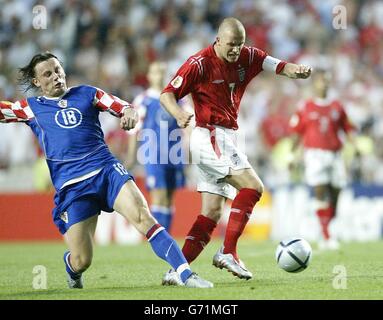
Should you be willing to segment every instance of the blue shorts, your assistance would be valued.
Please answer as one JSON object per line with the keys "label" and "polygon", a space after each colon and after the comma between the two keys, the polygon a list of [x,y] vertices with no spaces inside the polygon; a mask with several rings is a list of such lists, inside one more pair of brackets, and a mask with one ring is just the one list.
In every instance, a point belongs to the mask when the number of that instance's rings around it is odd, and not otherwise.
{"label": "blue shorts", "polygon": [[176,189],[181,188],[185,186],[185,177],[183,167],[170,166],[166,165],[145,165],[146,181],[146,187],[148,190],[157,189]]}
{"label": "blue shorts", "polygon": [[116,161],[108,164],[96,175],[83,181],[67,186],[60,190],[55,194],[54,201],[56,206],[52,212],[54,223],[63,235],[74,224],[87,219],[92,216],[100,214],[101,211],[114,212],[113,206],[116,198],[120,190],[125,183],[130,180],[134,180],[133,178],[120,163]]}

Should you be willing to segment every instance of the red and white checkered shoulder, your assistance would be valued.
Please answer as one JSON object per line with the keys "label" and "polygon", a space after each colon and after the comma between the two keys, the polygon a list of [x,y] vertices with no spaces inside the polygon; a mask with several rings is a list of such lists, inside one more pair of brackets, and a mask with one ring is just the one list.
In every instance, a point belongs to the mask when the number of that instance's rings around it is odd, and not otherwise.
{"label": "red and white checkered shoulder", "polygon": [[35,117],[28,103],[27,99],[23,99],[15,102],[4,101],[0,101],[0,121],[8,123],[9,122],[25,122],[30,120]]}
{"label": "red and white checkered shoulder", "polygon": [[97,88],[96,87],[96,91],[94,99],[94,105],[101,110],[110,112],[113,115],[120,117],[122,116],[125,109],[128,108],[133,108],[132,104],[129,103],[113,95],[107,93],[101,89]]}

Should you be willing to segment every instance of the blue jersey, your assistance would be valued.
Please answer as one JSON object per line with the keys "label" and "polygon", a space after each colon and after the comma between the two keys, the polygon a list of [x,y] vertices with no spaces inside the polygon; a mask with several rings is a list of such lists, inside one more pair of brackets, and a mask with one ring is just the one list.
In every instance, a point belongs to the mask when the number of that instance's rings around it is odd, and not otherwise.
{"label": "blue jersey", "polygon": [[29,125],[39,142],[40,146],[46,157],[52,181],[57,191],[64,186],[87,178],[95,174],[110,162],[116,160],[109,150],[104,140],[104,135],[98,117],[100,111],[108,111],[116,116],[121,116],[125,108],[131,106],[127,103],[94,87],[82,85],[75,87],[69,88],[65,94],[59,98],[33,97],[10,104],[11,103],[0,102],[0,122],[13,122],[22,121]]}
{"label": "blue jersey", "polygon": [[141,131],[137,139],[140,141],[139,147],[145,145],[144,150],[148,152],[155,152],[155,157],[149,156],[145,156],[150,162],[146,161],[145,165],[158,164],[163,164],[172,167],[183,167],[184,160],[183,153],[182,143],[181,139],[182,131],[178,125],[176,119],[165,110],[161,105],[159,100],[160,92],[153,89],[149,89],[138,96],[133,102],[133,105],[137,106],[141,122],[136,128]]}

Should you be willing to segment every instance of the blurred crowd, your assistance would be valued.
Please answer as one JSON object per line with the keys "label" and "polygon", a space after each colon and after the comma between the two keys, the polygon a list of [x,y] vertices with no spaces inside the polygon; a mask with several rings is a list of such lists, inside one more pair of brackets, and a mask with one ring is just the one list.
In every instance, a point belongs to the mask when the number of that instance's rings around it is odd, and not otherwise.
{"label": "blurred crowd", "polygon": [[[67,79],[70,86],[85,83],[99,87],[130,102],[147,87],[146,71],[149,63],[155,60],[167,61],[169,78],[188,57],[214,41],[218,24],[225,16],[235,16],[244,23],[247,33],[247,44],[255,46],[278,58],[292,62],[309,64],[315,68],[325,66],[332,70],[334,77],[332,92],[344,105],[349,116],[358,128],[358,142],[362,151],[360,157],[355,157],[353,150],[346,150],[345,155],[354,182],[383,184],[383,0],[243,0],[239,1],[225,0],[44,0],[0,0],[0,99],[14,101],[26,95],[17,84],[17,68],[27,64],[34,54],[48,50],[57,55],[63,63],[67,73]],[[310,79],[295,81],[264,72],[250,84],[241,104],[240,127],[246,138],[246,152],[254,166],[267,185],[274,186],[288,181],[288,174],[283,159],[288,143],[288,120],[301,101],[310,97]],[[40,156],[31,132],[27,126],[10,124],[1,126],[0,161],[0,175],[21,167],[30,167]],[[118,120],[107,115],[102,117],[105,133],[113,151],[123,160],[127,142],[126,135],[118,131]],[[45,13],[47,18],[45,26],[40,19]]]}

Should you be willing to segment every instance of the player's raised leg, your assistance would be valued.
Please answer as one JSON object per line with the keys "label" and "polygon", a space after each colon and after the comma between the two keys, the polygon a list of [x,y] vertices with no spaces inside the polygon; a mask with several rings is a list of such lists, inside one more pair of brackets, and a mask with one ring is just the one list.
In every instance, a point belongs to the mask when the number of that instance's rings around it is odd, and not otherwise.
{"label": "player's raised leg", "polygon": [[233,186],[239,191],[232,203],[231,210],[227,227],[223,246],[216,254],[213,259],[213,265],[220,268],[225,268],[240,278],[248,279],[252,278],[252,273],[248,271],[244,264],[239,258],[237,251],[237,245],[239,237],[241,236],[246,225],[252,213],[254,207],[261,197],[263,190],[263,184],[258,176],[252,168],[247,168],[249,169],[237,170],[238,171],[231,170],[229,175],[223,180]]}
{"label": "player's raised leg", "polygon": [[77,223],[71,226],[66,233],[66,238],[69,249],[64,255],[64,261],[67,273],[67,280],[69,288],[83,288],[83,284],[82,273],[91,265],[93,253],[93,238],[95,227],[96,229],[98,215],[95,215],[85,220]]}
{"label": "player's raised leg", "polygon": [[184,285],[188,287],[193,287],[208,288],[213,286],[213,284],[199,277],[191,271],[190,267],[180,249],[175,241],[168,233],[153,217],[150,213],[147,203],[141,192],[132,180],[128,180],[122,187],[114,203],[114,209],[123,216],[131,223],[135,226],[138,231],[145,235],[151,245],[154,252],[162,259],[168,262],[172,267],[179,274],[181,281],[178,285]]}

